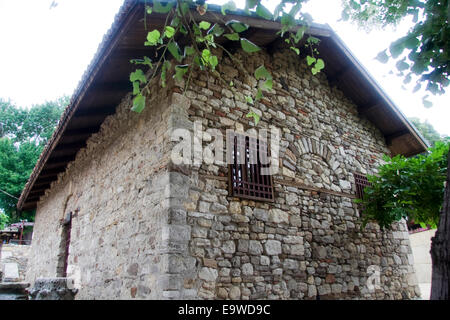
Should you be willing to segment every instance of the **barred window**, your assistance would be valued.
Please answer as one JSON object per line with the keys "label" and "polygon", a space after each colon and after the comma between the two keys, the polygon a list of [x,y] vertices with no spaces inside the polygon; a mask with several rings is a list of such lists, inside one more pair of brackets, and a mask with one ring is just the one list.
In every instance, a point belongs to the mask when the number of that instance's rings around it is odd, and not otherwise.
{"label": "barred window", "polygon": [[358,173],[354,173],[355,182],[356,188],[356,195],[358,199],[363,199],[364,193],[364,188],[371,185],[366,176]]}
{"label": "barred window", "polygon": [[272,176],[267,174],[270,166],[269,161],[270,152],[266,142],[256,138],[234,133],[228,141],[232,142],[226,147],[230,148],[229,159],[229,189],[231,196],[254,200],[265,201],[274,201]]}

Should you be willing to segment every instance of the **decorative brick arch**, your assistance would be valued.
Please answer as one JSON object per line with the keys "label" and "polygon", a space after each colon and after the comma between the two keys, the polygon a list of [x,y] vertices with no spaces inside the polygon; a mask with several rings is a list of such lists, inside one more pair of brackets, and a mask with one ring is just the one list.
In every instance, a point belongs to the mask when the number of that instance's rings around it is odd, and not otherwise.
{"label": "decorative brick arch", "polygon": [[338,151],[331,145],[327,145],[315,139],[311,139],[310,137],[301,137],[295,144],[300,154],[300,155],[307,154],[314,154],[320,157],[328,164],[332,171],[334,171],[339,168],[340,164],[336,159],[335,154],[340,151],[345,153],[343,149]]}

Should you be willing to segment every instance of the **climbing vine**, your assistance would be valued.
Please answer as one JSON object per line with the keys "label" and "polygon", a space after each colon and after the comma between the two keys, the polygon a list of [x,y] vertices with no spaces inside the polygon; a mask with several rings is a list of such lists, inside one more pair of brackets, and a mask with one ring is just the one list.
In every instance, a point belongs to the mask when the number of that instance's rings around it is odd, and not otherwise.
{"label": "climbing vine", "polygon": [[[240,71],[245,71],[242,62],[216,40],[221,38],[238,43],[244,52],[251,54],[260,51],[260,47],[243,36],[250,26],[240,21],[227,18],[228,13],[237,11],[236,3],[230,1],[220,6],[220,12],[216,12],[220,22],[214,24],[194,18],[195,9],[201,17],[209,10],[206,1],[178,0],[164,3],[157,1],[145,4],[144,23],[147,28],[147,17],[153,13],[166,14],[165,25],[160,29],[149,30],[143,46],[156,47],[156,55],[153,60],[147,56],[130,61],[139,67],[129,75],[133,86],[133,105],[132,110],[139,113],[146,107],[146,96],[150,95],[150,87],[155,77],[159,77],[159,84],[165,88],[169,71],[176,80],[182,80],[186,78],[186,88],[194,70],[206,71],[234,91],[233,82],[226,82],[216,69],[220,61],[214,53],[214,49],[221,49],[233,62]],[[305,37],[308,27],[312,20],[309,15],[301,12],[302,5],[308,0],[281,0],[272,12],[262,4],[260,0],[246,0],[244,12],[248,15],[252,14],[262,19],[280,21],[281,27],[277,34],[287,43],[292,51],[299,55],[301,49],[309,50],[306,58],[313,74],[319,73],[325,66],[324,61],[317,57],[319,53],[317,47],[320,40],[312,36]],[[259,87],[254,97],[246,96],[246,103],[251,104],[263,98],[263,92],[272,90],[273,82],[272,74],[262,65],[255,70],[254,75],[257,80],[263,80],[263,85]],[[256,125],[259,120],[259,115],[251,111],[246,116],[254,118]],[[176,39],[185,38],[190,40],[183,48]],[[147,68],[152,72],[144,72],[143,68]]]}

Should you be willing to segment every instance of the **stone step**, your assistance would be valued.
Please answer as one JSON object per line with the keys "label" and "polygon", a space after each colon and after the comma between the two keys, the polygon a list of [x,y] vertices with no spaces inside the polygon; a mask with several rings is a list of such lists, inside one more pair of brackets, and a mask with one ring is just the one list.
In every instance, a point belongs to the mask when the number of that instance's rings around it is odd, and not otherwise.
{"label": "stone step", "polygon": [[0,283],[0,300],[28,300],[28,294],[26,290],[27,287],[29,287],[29,283],[21,282],[11,282],[7,283],[3,282],[4,283]]}

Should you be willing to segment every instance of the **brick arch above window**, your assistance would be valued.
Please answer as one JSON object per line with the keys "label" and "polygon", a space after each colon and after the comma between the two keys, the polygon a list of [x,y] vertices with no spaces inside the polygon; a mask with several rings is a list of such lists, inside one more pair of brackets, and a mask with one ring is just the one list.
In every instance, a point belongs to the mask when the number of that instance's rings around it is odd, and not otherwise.
{"label": "brick arch above window", "polygon": [[[315,139],[311,139],[310,137],[302,137],[294,143],[299,151],[300,155],[309,154],[307,153],[314,154],[322,158],[328,165],[332,169],[330,170],[334,171],[342,165],[336,159],[335,155],[338,151],[331,144],[327,144],[319,141]],[[343,149],[339,151],[345,155],[345,151]]]}

